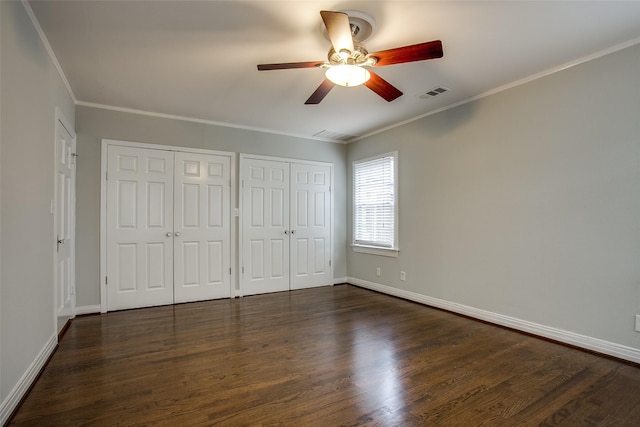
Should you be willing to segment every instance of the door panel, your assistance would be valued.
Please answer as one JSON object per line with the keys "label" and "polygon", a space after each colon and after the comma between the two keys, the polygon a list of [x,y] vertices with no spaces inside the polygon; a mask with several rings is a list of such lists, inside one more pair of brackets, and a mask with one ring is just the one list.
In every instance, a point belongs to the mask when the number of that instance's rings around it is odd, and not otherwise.
{"label": "door panel", "polygon": [[207,251],[208,260],[207,267],[207,279],[209,283],[220,283],[224,281],[224,276],[226,275],[225,268],[223,264],[225,247],[224,243],[220,241],[212,241],[208,242]]}
{"label": "door panel", "polygon": [[148,285],[149,289],[161,289],[166,283],[170,282],[170,278],[164,277],[165,269],[161,268],[157,268],[157,266],[162,264],[167,257],[165,252],[168,247],[163,241],[162,243],[147,243],[147,247],[146,251],[148,256],[146,265],[148,277]]}
{"label": "door panel", "polygon": [[264,239],[252,239],[249,242],[250,249],[248,263],[248,269],[246,273],[252,281],[259,280],[266,280],[264,269],[265,256]]}
{"label": "door panel", "polygon": [[329,166],[292,163],[291,168],[292,181],[291,186],[291,193],[293,198],[291,215],[291,245],[293,249],[291,255],[291,289],[297,289],[328,285],[333,283],[330,264],[331,253],[330,194],[331,170]]}
{"label": "door panel", "polygon": [[231,226],[230,221],[230,191],[231,187],[230,158],[225,156],[175,152],[175,208],[174,212],[175,270],[175,303],[220,298],[227,298],[231,296],[230,263],[231,256],[230,251]]}
{"label": "door panel", "polygon": [[75,150],[76,141],[59,120],[56,125],[56,154],[55,207],[56,207],[55,218],[56,235],[57,239],[56,248],[56,275],[55,280],[57,332],[60,332],[68,320],[74,316],[75,303],[74,292],[74,266],[73,262],[74,254],[74,219],[75,168],[73,154]]}
{"label": "door panel", "polygon": [[116,146],[108,146],[107,217],[107,310],[114,310],[168,304],[173,302],[173,153],[169,151]]}
{"label": "door panel", "polygon": [[289,243],[288,226],[289,204],[289,163],[256,159],[245,159],[243,163],[242,171],[243,189],[242,193],[243,201],[243,264],[242,286],[243,294],[247,295],[289,290]]}

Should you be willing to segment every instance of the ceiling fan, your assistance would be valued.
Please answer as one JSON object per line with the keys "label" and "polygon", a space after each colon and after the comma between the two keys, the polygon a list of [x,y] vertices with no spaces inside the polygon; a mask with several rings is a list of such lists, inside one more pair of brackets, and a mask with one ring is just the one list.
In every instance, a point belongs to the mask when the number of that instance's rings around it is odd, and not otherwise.
{"label": "ceiling fan", "polygon": [[361,42],[370,35],[373,27],[373,18],[361,12],[355,11],[340,12],[326,11],[320,11],[327,34],[332,46],[328,53],[328,61],[318,61],[266,64],[257,65],[259,71],[304,68],[326,68],[326,78],[304,104],[319,104],[335,85],[350,87],[363,84],[388,102],[392,101],[401,96],[402,92],[368,68],[439,58],[443,57],[442,42],[438,40],[370,53]]}

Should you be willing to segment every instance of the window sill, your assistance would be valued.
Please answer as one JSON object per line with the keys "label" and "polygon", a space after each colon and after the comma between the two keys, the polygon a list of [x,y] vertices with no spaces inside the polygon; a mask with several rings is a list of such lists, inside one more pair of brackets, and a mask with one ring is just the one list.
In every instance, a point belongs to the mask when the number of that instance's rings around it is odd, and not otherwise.
{"label": "window sill", "polygon": [[372,246],[368,246],[352,244],[352,249],[354,252],[361,253],[391,257],[398,257],[399,253],[399,248],[385,248]]}

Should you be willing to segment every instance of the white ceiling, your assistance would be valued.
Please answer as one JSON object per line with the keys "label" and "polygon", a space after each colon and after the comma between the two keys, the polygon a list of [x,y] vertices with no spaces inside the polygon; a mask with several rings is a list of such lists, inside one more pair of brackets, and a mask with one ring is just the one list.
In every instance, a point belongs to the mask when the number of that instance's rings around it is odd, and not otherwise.
{"label": "white ceiling", "polygon": [[[79,104],[96,104],[184,117],[311,138],[320,131],[359,136],[414,118],[527,78],[556,69],[611,48],[640,41],[640,1],[438,1],[236,1],[33,1],[29,2],[59,62]],[[256,64],[325,60],[330,44],[322,34],[319,10],[361,10],[376,18],[376,31],[365,43],[370,52],[439,39],[443,42],[444,58],[377,68],[376,72],[405,94],[389,104],[364,86],[352,88],[335,87],[319,105],[303,104],[324,78],[323,69],[300,69],[257,72]],[[428,100],[419,96],[439,85],[452,90]]]}

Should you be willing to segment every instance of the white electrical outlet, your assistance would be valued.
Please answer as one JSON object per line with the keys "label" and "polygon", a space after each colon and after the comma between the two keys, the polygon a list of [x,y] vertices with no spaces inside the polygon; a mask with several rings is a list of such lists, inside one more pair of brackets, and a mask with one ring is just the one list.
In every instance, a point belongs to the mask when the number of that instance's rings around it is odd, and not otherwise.
{"label": "white electrical outlet", "polygon": [[379,277],[381,276],[381,269],[382,268],[378,267],[376,269],[376,276]]}
{"label": "white electrical outlet", "polygon": [[406,272],[404,271],[400,271],[400,279],[401,281],[405,281],[406,279]]}
{"label": "white electrical outlet", "polygon": [[636,314],[635,317],[635,331],[640,332],[640,315],[638,314]]}

